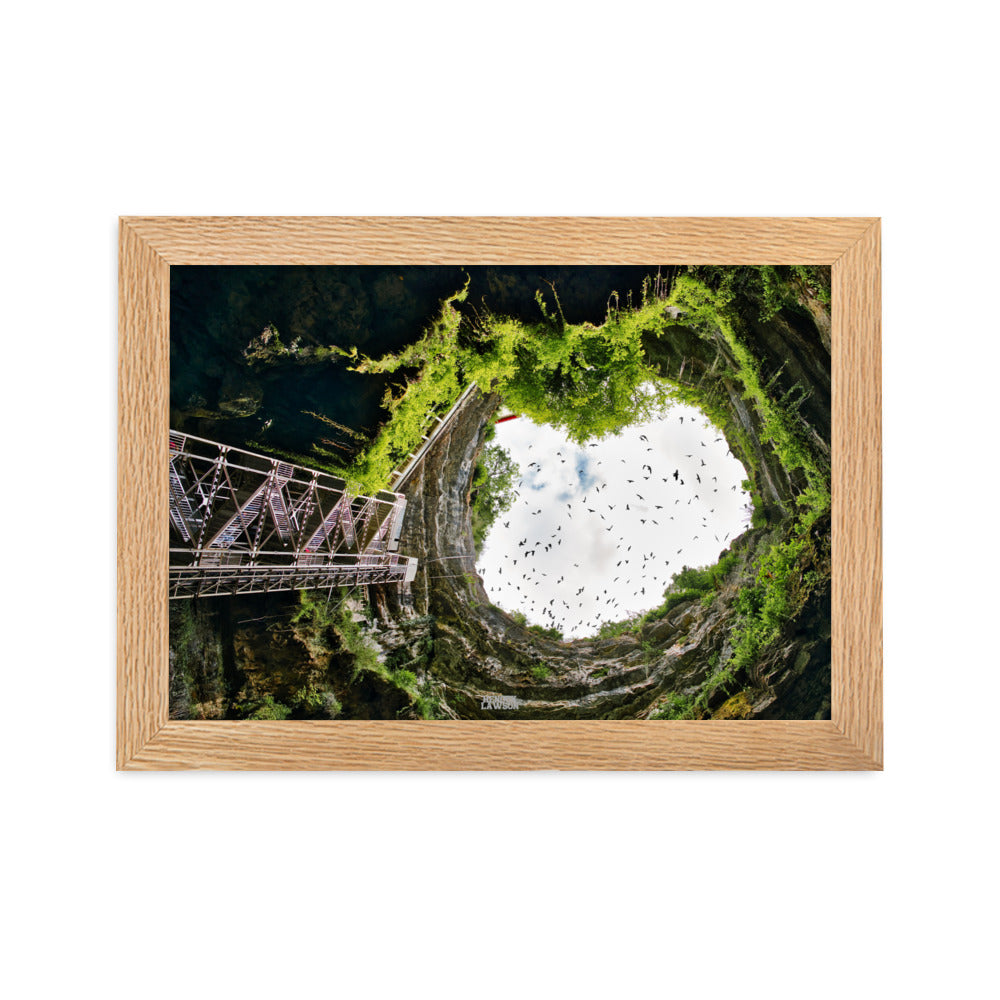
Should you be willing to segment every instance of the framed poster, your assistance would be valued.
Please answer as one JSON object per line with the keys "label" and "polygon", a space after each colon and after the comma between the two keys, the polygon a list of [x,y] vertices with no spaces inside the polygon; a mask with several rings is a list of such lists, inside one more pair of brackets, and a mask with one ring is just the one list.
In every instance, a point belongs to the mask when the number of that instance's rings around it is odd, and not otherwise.
{"label": "framed poster", "polygon": [[120,223],[118,766],[124,769],[881,769],[881,479],[879,222],[873,219],[321,218],[125,218]]}

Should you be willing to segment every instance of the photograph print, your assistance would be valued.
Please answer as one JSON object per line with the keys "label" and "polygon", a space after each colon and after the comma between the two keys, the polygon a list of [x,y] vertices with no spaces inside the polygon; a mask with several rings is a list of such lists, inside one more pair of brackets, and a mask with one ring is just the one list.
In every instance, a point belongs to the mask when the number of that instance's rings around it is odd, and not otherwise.
{"label": "photograph print", "polygon": [[696,720],[829,719],[831,699],[831,294],[829,266],[174,266],[170,268],[169,695],[173,719],[589,719]]}

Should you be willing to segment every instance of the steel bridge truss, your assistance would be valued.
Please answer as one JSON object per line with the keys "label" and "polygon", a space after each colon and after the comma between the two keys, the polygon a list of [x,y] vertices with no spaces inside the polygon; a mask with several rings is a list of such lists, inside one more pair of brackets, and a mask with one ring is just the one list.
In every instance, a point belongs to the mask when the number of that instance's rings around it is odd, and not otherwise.
{"label": "steel bridge truss", "polygon": [[172,538],[170,553],[170,598],[178,598],[376,583],[408,583],[415,578],[417,560],[397,554],[406,503],[404,495],[381,490],[374,498],[349,494],[344,480],[313,470],[172,430],[170,434],[169,509]]}

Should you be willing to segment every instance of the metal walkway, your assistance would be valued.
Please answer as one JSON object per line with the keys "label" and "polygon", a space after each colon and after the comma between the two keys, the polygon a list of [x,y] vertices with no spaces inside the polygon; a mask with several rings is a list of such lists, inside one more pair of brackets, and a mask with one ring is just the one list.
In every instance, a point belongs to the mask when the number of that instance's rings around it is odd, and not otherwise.
{"label": "metal walkway", "polygon": [[324,473],[172,430],[170,434],[169,513],[173,536],[169,562],[170,598],[178,598],[380,583],[408,583],[416,577],[417,559],[399,555],[397,549],[407,500],[399,492],[381,491],[373,498],[348,494],[345,481]]}
{"label": "metal walkway", "polygon": [[434,418],[418,449],[409,455],[407,462],[398,470],[394,470],[390,489],[397,492],[403,489],[427,452],[447,428],[465,401],[477,389],[476,384],[473,382],[468,385],[445,415]]}

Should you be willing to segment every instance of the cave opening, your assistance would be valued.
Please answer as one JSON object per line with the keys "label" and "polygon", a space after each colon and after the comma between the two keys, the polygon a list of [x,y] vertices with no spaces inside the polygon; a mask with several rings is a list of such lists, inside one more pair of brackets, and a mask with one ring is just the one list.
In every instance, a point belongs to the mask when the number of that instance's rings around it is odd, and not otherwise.
{"label": "cave opening", "polygon": [[497,421],[487,449],[503,449],[510,460],[503,465],[514,476],[506,498],[510,508],[496,518],[478,549],[476,568],[491,602],[525,623],[567,640],[601,635],[659,605],[676,574],[686,567],[711,567],[748,524],[753,502],[745,487],[749,475],[731,451],[721,431],[694,407],[675,402],[651,420],[625,427],[619,433],[581,445],[569,439],[565,431],[524,418]]}

